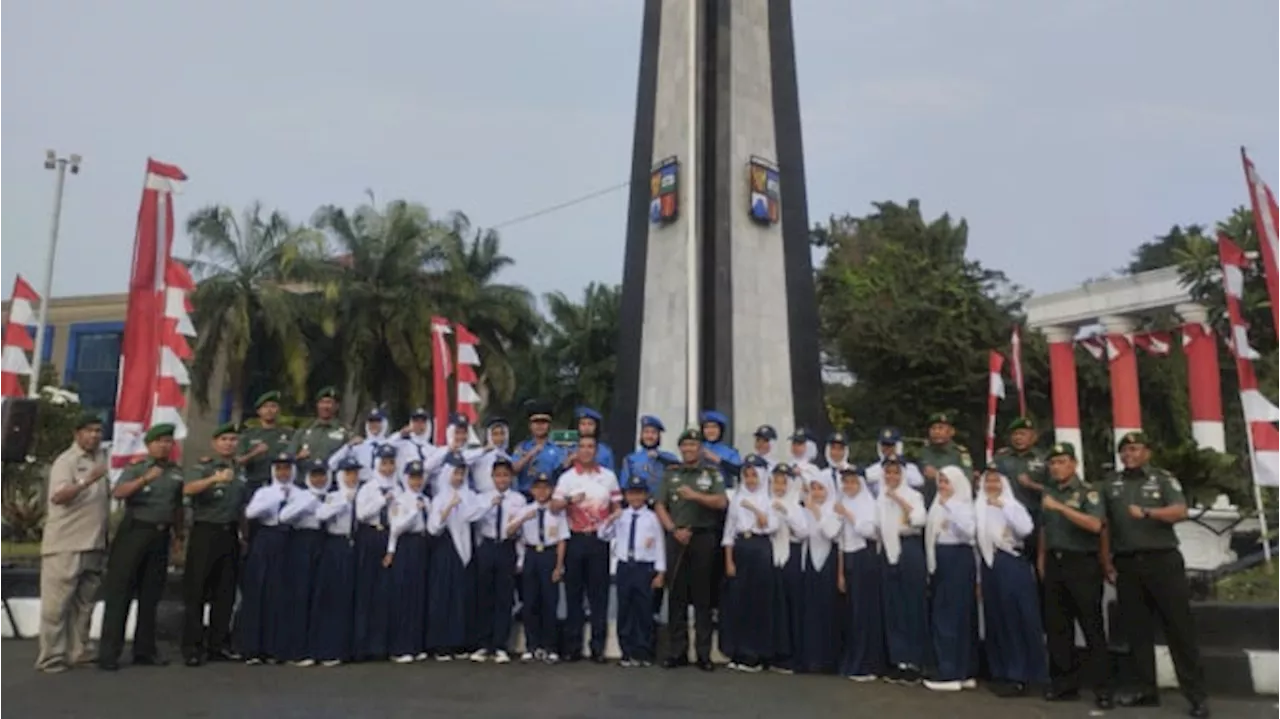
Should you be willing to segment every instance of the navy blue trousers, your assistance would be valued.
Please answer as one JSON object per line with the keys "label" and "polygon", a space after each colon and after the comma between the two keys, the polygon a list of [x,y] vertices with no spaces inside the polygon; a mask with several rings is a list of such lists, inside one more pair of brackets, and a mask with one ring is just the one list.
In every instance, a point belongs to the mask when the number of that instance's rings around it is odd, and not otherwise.
{"label": "navy blue trousers", "polygon": [[822,567],[814,567],[811,557],[807,557],[802,576],[802,603],[804,610],[799,647],[794,659],[796,671],[811,673],[834,673],[840,658],[840,619],[842,607],[838,599],[837,564],[840,560],[838,548],[833,546]]}
{"label": "navy blue trousers", "polygon": [[846,588],[843,600],[843,648],[839,669],[842,675],[852,677],[881,675],[885,667],[885,648],[882,611],[881,562],[874,544],[869,544],[866,548],[842,554]]}
{"label": "navy blue trousers", "polygon": [[776,581],[771,540],[766,536],[755,535],[749,538],[740,536],[734,540],[733,556],[736,573],[728,582],[722,597],[720,624],[722,638],[727,629],[731,638],[727,649],[722,641],[721,650],[735,662],[755,666],[775,656],[775,589]]}
{"label": "navy blue trousers", "polygon": [[388,652],[391,656],[416,655],[426,651],[426,622],[428,601],[429,567],[428,536],[424,533],[407,533],[398,536],[396,549],[391,568],[391,593]]}
{"label": "navy blue trousers", "polygon": [[338,535],[326,535],[323,541],[313,586],[311,606],[313,619],[310,623],[310,656],[317,661],[349,661],[352,657],[352,628],[354,620],[354,602],[356,585],[355,570],[355,551],[352,539]]}
{"label": "navy blue trousers", "polygon": [[522,623],[524,628],[526,651],[532,652],[539,649],[549,652],[555,651],[557,646],[557,625],[558,585],[551,580],[556,562],[556,545],[551,543],[538,552],[534,546],[526,547],[522,576]]}
{"label": "navy blue trousers", "polygon": [[938,545],[936,549],[936,568],[932,578],[932,600],[931,623],[937,679],[941,681],[961,680],[973,678],[977,669],[975,659],[976,644],[975,603],[976,568],[973,547],[968,545]]}
{"label": "navy blue trousers", "polygon": [[926,600],[927,570],[922,536],[901,537],[901,554],[896,565],[889,564],[882,553],[883,609],[884,629],[889,663],[894,666],[907,665],[919,670],[925,667],[929,644],[928,617]]}
{"label": "navy blue trousers", "polygon": [[248,659],[279,658],[279,629],[281,623],[284,593],[283,569],[289,534],[288,527],[263,525],[256,532],[246,560],[241,590],[241,602],[235,625],[236,640],[241,653]]}
{"label": "navy blue trousers", "polygon": [[985,624],[985,646],[988,666],[992,678],[1001,681],[1037,684],[1046,682],[1048,676],[1045,643],[1038,602],[1038,588],[1032,565],[1025,560],[996,549],[994,553],[993,566],[981,565],[982,606]]}
{"label": "navy blue trousers", "polygon": [[507,651],[510,640],[515,587],[516,545],[514,538],[498,542],[486,539],[476,549],[474,560],[476,565],[477,579],[478,611],[476,615],[477,641],[480,648],[493,652],[499,650]]}
{"label": "navy blue trousers", "polygon": [[567,541],[564,576],[566,602],[565,645],[569,654],[576,655],[582,652],[586,620],[584,604],[584,597],[590,608],[591,637],[589,649],[593,656],[603,654],[607,632],[608,604],[610,582],[609,567],[610,544],[591,533],[573,533]]}
{"label": "navy blue trousers", "polygon": [[474,624],[475,577],[474,562],[464,565],[447,532],[438,539],[431,553],[430,583],[428,593],[427,650],[439,654],[453,654],[467,649],[475,639],[469,633]]}
{"label": "navy blue trousers", "polygon": [[795,669],[795,659],[802,637],[805,616],[803,602],[802,564],[803,546],[802,542],[790,542],[788,561],[780,568],[774,567],[775,584],[773,610],[775,632],[773,649],[774,655],[769,664],[784,669]]}
{"label": "navy blue trousers", "polygon": [[655,625],[652,612],[653,594],[652,582],[656,573],[653,562],[620,561],[616,568],[617,616],[617,629],[622,658],[652,662],[655,632]]}
{"label": "navy blue trousers", "polygon": [[295,661],[310,658],[309,649],[308,627],[311,620],[311,592],[324,535],[320,529],[296,529],[290,530],[285,552],[282,605],[279,629],[280,637],[277,657],[282,660]]}
{"label": "navy blue trousers", "polygon": [[362,523],[357,530],[355,547],[356,551],[353,641],[355,659],[362,661],[387,659],[390,610],[393,599],[391,589],[391,571],[382,564],[386,551],[389,531]]}

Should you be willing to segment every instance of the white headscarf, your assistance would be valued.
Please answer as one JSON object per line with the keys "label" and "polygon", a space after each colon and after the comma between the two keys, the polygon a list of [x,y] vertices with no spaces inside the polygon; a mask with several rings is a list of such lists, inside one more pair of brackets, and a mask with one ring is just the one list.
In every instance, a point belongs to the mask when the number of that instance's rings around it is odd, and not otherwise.
{"label": "white headscarf", "polygon": [[770,498],[769,483],[763,476],[764,468],[747,465],[743,469],[744,475],[748,468],[755,472],[757,477],[757,488],[753,491],[748,489],[744,478],[738,485],[730,502],[729,511],[735,520],[737,532],[752,531],[757,527],[755,512],[742,507],[743,502],[749,500],[751,505],[766,514],[774,512]]}
{"label": "white headscarf", "polygon": [[[903,519],[903,510],[895,500],[888,495],[890,490],[886,480],[876,500],[881,537],[881,546],[890,565],[897,565],[901,555],[901,531],[910,525]],[[900,482],[895,491],[897,495],[915,507],[924,507],[923,496],[908,484],[904,473],[900,475]]]}
{"label": "white headscarf", "polygon": [[999,500],[1003,508],[992,505],[985,489],[979,488],[975,511],[977,542],[979,550],[985,564],[989,567],[993,566],[995,553],[998,549],[1013,553],[1016,547],[1016,540],[1005,514],[1005,508],[1012,508],[1026,512],[1025,508],[1015,497],[1009,480],[1004,474],[997,474],[1001,482],[1001,489]]}
{"label": "white headscarf", "polygon": [[878,520],[876,499],[866,484],[862,477],[858,477],[858,484],[859,490],[855,496],[851,497],[845,494],[842,487],[838,495],[840,503],[858,520],[868,520],[873,521]]}
{"label": "white headscarf", "polygon": [[[447,531],[454,547],[464,567],[469,565],[473,552],[471,523],[488,510],[490,506],[478,500],[476,494],[468,487],[465,478],[460,487],[453,487],[451,480],[432,502],[429,516],[428,529],[433,535],[439,535]],[[441,514],[452,501],[456,494],[461,501],[449,514],[447,520],[441,522]],[[452,472],[454,467],[446,462],[445,468]]]}
{"label": "white headscarf", "polygon": [[[840,528],[839,517],[833,513],[837,499],[836,493],[832,491],[826,478],[816,478],[812,481],[822,485],[827,489],[826,496],[820,507],[820,513],[815,517],[811,511],[812,503],[805,510],[809,512],[810,522],[810,529],[806,544],[814,568],[819,569],[824,567],[834,545]],[[834,524],[832,536],[828,536],[824,529],[830,526]],[[812,502],[813,496],[811,492],[808,502]]]}
{"label": "white headscarf", "polygon": [[792,533],[791,528],[791,523],[806,520],[803,509],[800,505],[798,488],[794,482],[788,481],[786,494],[780,498],[776,498],[772,491],[772,473],[768,482],[769,490],[769,502],[780,501],[786,507],[786,514],[779,513],[779,529],[771,535],[771,540],[775,567],[783,568],[790,559]]}
{"label": "white headscarf", "polygon": [[939,470],[949,481],[953,490],[951,497],[946,501],[951,504],[950,510],[938,497],[929,509],[925,530],[925,544],[928,573],[933,574],[936,569],[936,542],[943,529],[943,525],[948,519],[953,508],[960,507],[967,508],[973,504],[973,496],[971,484],[962,469],[951,464]]}

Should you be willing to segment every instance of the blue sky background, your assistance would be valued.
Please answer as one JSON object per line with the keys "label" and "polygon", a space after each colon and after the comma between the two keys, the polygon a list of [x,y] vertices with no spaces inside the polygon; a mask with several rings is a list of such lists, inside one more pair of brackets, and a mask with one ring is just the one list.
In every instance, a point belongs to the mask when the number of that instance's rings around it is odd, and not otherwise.
{"label": "blue sky background", "polygon": [[[10,4],[2,31],[3,249],[0,277],[6,297],[16,272],[40,284],[54,178],[41,167],[46,147],[85,155],[84,171],[67,184],[54,296],[125,291],[145,159],[149,155],[178,164],[192,177],[178,206],[182,215],[211,202],[241,208],[256,198],[302,221],[320,204],[358,205],[369,187],[381,201],[404,196],[439,212],[462,209],[479,225],[492,225],[623,181],[628,177],[642,3],[628,0],[283,1],[192,2],[59,0]],[[1123,265],[1134,247],[1175,223],[1214,222],[1247,200],[1236,148],[1246,144],[1271,185],[1279,185],[1277,3],[1260,0],[1078,0],[1052,3],[1009,0],[797,0],[795,18],[811,218],[867,210],[872,201],[918,197],[929,215],[949,212],[971,223],[971,254],[1038,292],[1064,289]],[[504,248],[518,262],[506,278],[540,293],[559,289],[575,297],[590,280],[620,281],[627,194],[619,192],[503,230]]]}

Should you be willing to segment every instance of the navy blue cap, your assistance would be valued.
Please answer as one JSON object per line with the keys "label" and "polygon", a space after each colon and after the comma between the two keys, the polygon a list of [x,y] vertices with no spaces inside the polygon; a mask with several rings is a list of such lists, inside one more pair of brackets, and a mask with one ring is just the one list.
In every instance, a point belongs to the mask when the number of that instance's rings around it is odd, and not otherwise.
{"label": "navy blue cap", "polygon": [[719,424],[722,429],[727,428],[729,423],[726,415],[721,412],[714,410],[705,410],[700,415],[700,423],[704,424],[709,422]]}
{"label": "navy blue cap", "polygon": [[754,436],[769,441],[774,441],[778,437],[776,429],[773,426],[765,424],[767,425],[762,425],[755,430]]}
{"label": "navy blue cap", "polygon": [[550,403],[540,400],[532,400],[526,404],[527,418],[531,421],[550,421],[553,413],[553,409]]}
{"label": "navy blue cap", "polygon": [[829,446],[831,444],[848,445],[848,437],[843,432],[837,431],[828,435],[826,442]]}
{"label": "navy blue cap", "polygon": [[362,465],[356,457],[349,455],[339,461],[338,468],[339,471],[357,471],[361,469]]}
{"label": "navy blue cap", "polygon": [[487,418],[485,425],[488,429],[498,425],[509,426],[509,424],[505,418],[498,416]]}
{"label": "navy blue cap", "polygon": [[293,454],[286,452],[281,452],[272,459],[271,464],[276,465],[288,464],[292,466],[295,462],[295,458]]}
{"label": "navy blue cap", "polygon": [[744,458],[743,463],[744,466],[750,466],[758,468],[768,467],[768,461],[762,456],[755,454],[749,454]]}
{"label": "navy blue cap", "polygon": [[648,485],[645,479],[638,475],[634,475],[629,478],[624,491],[642,491],[647,493],[649,489]]}
{"label": "navy blue cap", "polygon": [[500,454],[494,461],[492,465],[492,470],[495,470],[500,467],[505,467],[510,471],[514,471],[513,464],[510,458],[504,454]]}
{"label": "navy blue cap", "polygon": [[641,428],[650,427],[655,429],[659,432],[665,432],[665,427],[658,417],[651,415],[645,415],[640,418],[640,424]]}
{"label": "navy blue cap", "polygon": [[460,413],[455,413],[450,416],[450,425],[465,427],[469,426],[469,422],[466,416]]}
{"label": "navy blue cap", "polygon": [[848,476],[863,477],[863,471],[854,466],[850,466],[840,469],[839,474],[841,478]]}
{"label": "navy blue cap", "polygon": [[541,483],[551,483],[552,481],[550,477],[547,473],[538,473],[533,479],[531,484],[535,485]]}
{"label": "navy blue cap", "polygon": [[305,464],[306,471],[310,474],[321,473],[327,474],[329,470],[328,464],[325,460],[319,459],[313,459]]}
{"label": "navy blue cap", "polygon": [[465,467],[466,463],[462,456],[459,453],[451,452],[445,457],[444,464],[454,467]]}
{"label": "navy blue cap", "polygon": [[906,462],[899,457],[895,455],[886,458],[881,461],[882,466],[894,465],[902,467]]}
{"label": "navy blue cap", "polygon": [[367,421],[385,421],[386,416],[382,409],[378,408],[375,408],[370,411],[366,417]]}
{"label": "navy blue cap", "polygon": [[395,446],[390,444],[382,444],[377,448],[376,455],[377,459],[394,459],[398,456],[398,452]]}
{"label": "navy blue cap", "polygon": [[428,410],[422,407],[414,408],[410,413],[410,419],[426,419],[430,417]]}
{"label": "navy blue cap", "polygon": [[413,460],[406,464],[403,471],[406,476],[423,476],[425,473],[423,463],[418,460]]}
{"label": "navy blue cap", "polygon": [[880,432],[878,436],[878,442],[883,445],[893,445],[898,443],[901,439],[901,431],[894,427],[885,427]]}
{"label": "navy blue cap", "polygon": [[790,438],[791,442],[800,442],[817,441],[813,435],[809,430],[802,428],[797,428]]}
{"label": "navy blue cap", "polygon": [[779,463],[773,467],[773,474],[783,474],[789,476],[794,476],[794,470],[792,465],[785,463]]}
{"label": "navy blue cap", "polygon": [[593,420],[598,424],[603,421],[603,417],[601,413],[593,408],[586,406],[578,406],[575,411],[575,419],[582,419],[584,418]]}

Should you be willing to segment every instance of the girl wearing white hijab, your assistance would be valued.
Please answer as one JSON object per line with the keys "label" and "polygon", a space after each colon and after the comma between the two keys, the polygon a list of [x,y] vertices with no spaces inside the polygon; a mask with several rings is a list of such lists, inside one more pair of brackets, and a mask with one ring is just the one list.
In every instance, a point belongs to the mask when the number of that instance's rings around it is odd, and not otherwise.
{"label": "girl wearing white hijab", "polygon": [[414,460],[405,467],[405,489],[396,495],[389,510],[390,529],[383,564],[391,570],[390,584],[394,599],[390,607],[388,650],[393,662],[403,664],[426,659],[426,616],[428,601],[428,581],[429,559],[427,528],[431,504],[425,493],[425,472],[421,462]]}
{"label": "girl wearing white hijab", "polygon": [[722,545],[724,550],[727,591],[722,597],[721,627],[731,639],[727,650],[731,659],[729,668],[747,672],[760,672],[764,661],[774,656],[773,593],[775,584],[771,535],[779,529],[779,518],[770,501],[769,490],[763,477],[767,467],[767,459],[755,454],[745,457],[741,480],[727,509]]}
{"label": "girl wearing white hijab", "polygon": [[837,500],[825,477],[817,477],[809,481],[809,492],[805,510],[809,514],[810,530],[804,546],[801,601],[804,611],[804,616],[796,670],[808,673],[835,673],[840,653],[840,610],[837,566],[840,560],[837,542],[842,526],[841,516],[834,512]]}
{"label": "girl wearing white hijab", "polygon": [[841,492],[833,510],[841,519],[841,532],[839,538],[841,560],[838,566],[838,587],[844,596],[841,611],[845,640],[839,668],[840,674],[856,681],[872,681],[884,672],[884,641],[881,604],[881,574],[877,546],[879,537],[876,501],[856,470],[850,467],[841,470]]}
{"label": "girl wearing white hijab", "polygon": [[318,615],[312,617],[311,600],[324,534],[317,510],[324,505],[329,487],[329,465],[325,460],[317,459],[304,462],[306,487],[292,490],[285,505],[278,514],[280,523],[289,527],[283,568],[284,605],[287,609],[278,619],[277,632],[281,635],[278,658],[300,667],[309,667],[316,663],[310,651],[309,623],[322,621]]}
{"label": "girl wearing white hijab", "polygon": [[1009,481],[993,464],[985,472],[976,505],[977,543],[981,558],[982,609],[985,622],[985,646],[994,692],[1001,697],[1021,696],[1028,685],[1047,682],[1047,665],[1036,581],[1031,563],[1021,556],[1024,539],[1034,531],[1033,521],[1027,509],[1015,498]]}
{"label": "girl wearing white hijab", "polygon": [[473,640],[470,635],[475,623],[475,573],[471,565],[472,553],[472,523],[484,515],[490,507],[477,499],[476,495],[466,485],[467,470],[465,461],[460,455],[451,454],[444,460],[445,469],[450,472],[448,483],[433,499],[428,517],[428,532],[442,539],[434,545],[431,556],[427,645],[438,661],[448,661],[455,657],[463,657]]}
{"label": "girl wearing white hijab", "polygon": [[778,517],[778,529],[771,537],[775,584],[773,595],[774,657],[769,661],[771,670],[784,674],[793,673],[805,616],[801,599],[803,584],[802,560],[805,539],[809,532],[809,516],[800,503],[800,493],[792,478],[793,470],[789,464],[779,463],[774,466],[770,478],[769,490],[772,508]]}
{"label": "girl wearing white hijab", "polygon": [[296,469],[292,455],[283,453],[271,460],[272,482],[256,489],[245,509],[246,520],[258,523],[258,529],[254,532],[243,570],[240,605],[234,627],[239,651],[250,666],[279,659],[283,652],[282,633],[279,629],[281,616],[291,609],[283,604],[287,589],[283,581],[289,532],[287,525],[281,522],[280,515],[293,491],[307,491],[295,486]]}
{"label": "girl wearing white hijab", "polygon": [[358,661],[386,660],[388,653],[389,611],[394,598],[391,589],[389,569],[383,564],[388,539],[390,505],[401,489],[397,460],[397,447],[385,443],[378,450],[376,467],[372,478],[362,484],[355,496],[355,552],[356,558],[353,636],[354,658]]}
{"label": "girl wearing white hijab", "polygon": [[351,659],[352,639],[352,621],[354,613],[356,555],[354,546],[355,518],[355,501],[362,471],[359,461],[353,455],[342,459],[337,466],[339,486],[327,494],[324,504],[316,509],[316,516],[324,527],[325,536],[317,566],[315,584],[311,599],[311,608],[317,620],[312,622],[310,632],[311,656],[323,666],[335,666]]}
{"label": "girl wearing white hijab", "polygon": [[883,614],[887,653],[886,679],[896,683],[913,683],[918,681],[928,653],[927,611],[925,598],[927,585],[926,560],[922,533],[927,517],[923,496],[905,482],[902,461],[897,455],[884,458],[881,464],[883,487],[877,498],[877,517],[881,539],[883,595]]}
{"label": "girl wearing white hijab", "polygon": [[977,643],[975,602],[976,566],[973,547],[976,531],[972,489],[964,471],[954,465],[941,469],[937,478],[937,495],[928,513],[925,538],[928,568],[931,576],[931,624],[936,672],[933,678],[924,682],[926,688],[937,691],[958,691],[968,685],[972,686],[977,667],[976,654]]}

